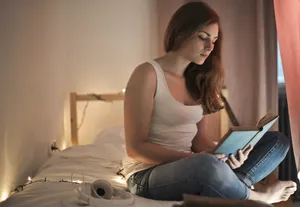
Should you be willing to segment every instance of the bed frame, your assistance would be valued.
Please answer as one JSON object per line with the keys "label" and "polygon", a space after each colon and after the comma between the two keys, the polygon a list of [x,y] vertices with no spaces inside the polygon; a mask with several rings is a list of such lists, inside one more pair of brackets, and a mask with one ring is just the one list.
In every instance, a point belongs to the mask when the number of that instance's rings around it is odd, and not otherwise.
{"label": "bed frame", "polygon": [[123,92],[112,94],[96,94],[92,93],[88,94],[77,94],[76,92],[72,92],[71,94],[70,92],[70,117],[71,137],[71,141],[72,145],[77,145],[79,144],[78,139],[78,131],[77,126],[78,128],[77,113],[77,102],[82,101],[103,101],[108,102],[119,101],[124,100],[124,94]]}
{"label": "bed frame", "polygon": [[[77,113],[77,102],[82,101],[103,101],[107,102],[120,101],[124,100],[124,92],[108,94],[97,94],[93,93],[85,94],[77,94],[76,92],[72,92],[71,94],[70,92],[70,117],[71,137],[71,141],[72,145],[79,145],[78,136],[78,131],[77,126],[78,128]],[[228,95],[227,90],[225,87],[222,91],[222,93],[221,97],[223,101],[225,106],[225,110],[221,110],[216,116],[218,116],[212,119],[217,119],[219,123],[219,134],[216,136],[222,137],[228,130],[229,124],[229,120],[230,120],[231,124],[235,126],[239,125],[239,124],[226,99]]]}

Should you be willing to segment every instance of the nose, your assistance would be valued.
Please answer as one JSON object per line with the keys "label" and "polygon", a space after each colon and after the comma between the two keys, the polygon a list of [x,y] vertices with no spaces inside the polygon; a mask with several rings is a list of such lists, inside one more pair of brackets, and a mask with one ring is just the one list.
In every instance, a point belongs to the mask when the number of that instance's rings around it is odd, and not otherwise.
{"label": "nose", "polygon": [[210,39],[206,41],[205,49],[209,51],[212,51],[214,47],[214,44],[213,43]]}

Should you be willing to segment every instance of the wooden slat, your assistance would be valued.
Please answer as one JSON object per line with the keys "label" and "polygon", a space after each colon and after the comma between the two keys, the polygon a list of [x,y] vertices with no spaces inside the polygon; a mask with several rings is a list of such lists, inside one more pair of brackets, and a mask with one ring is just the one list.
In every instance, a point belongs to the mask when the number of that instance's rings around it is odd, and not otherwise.
{"label": "wooden slat", "polygon": [[71,93],[70,96],[70,112],[71,134],[71,141],[72,145],[78,145],[78,139],[77,122],[77,94],[75,93]]}
{"label": "wooden slat", "polygon": [[123,100],[124,98],[124,94],[122,93],[118,93],[120,94],[89,94],[77,95],[77,101],[108,101],[112,101]]}

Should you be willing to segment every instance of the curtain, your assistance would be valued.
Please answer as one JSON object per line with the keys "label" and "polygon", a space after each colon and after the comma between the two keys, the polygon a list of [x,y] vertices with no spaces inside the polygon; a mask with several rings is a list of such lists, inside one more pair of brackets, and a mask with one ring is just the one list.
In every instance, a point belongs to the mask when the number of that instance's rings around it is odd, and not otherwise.
{"label": "curtain", "polygon": [[293,147],[297,169],[299,170],[300,142],[300,95],[299,91],[300,85],[300,0],[290,0],[286,1],[278,0],[274,0],[274,5],[276,24],[283,68],[286,85],[286,91],[288,103],[288,107],[290,124]]}

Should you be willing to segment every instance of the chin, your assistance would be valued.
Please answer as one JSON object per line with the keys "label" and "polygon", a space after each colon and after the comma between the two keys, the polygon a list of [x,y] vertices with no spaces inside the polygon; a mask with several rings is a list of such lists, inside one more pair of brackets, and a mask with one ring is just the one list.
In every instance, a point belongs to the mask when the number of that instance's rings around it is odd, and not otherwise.
{"label": "chin", "polygon": [[202,65],[204,63],[206,59],[205,57],[205,59],[201,58],[191,61],[198,65]]}

